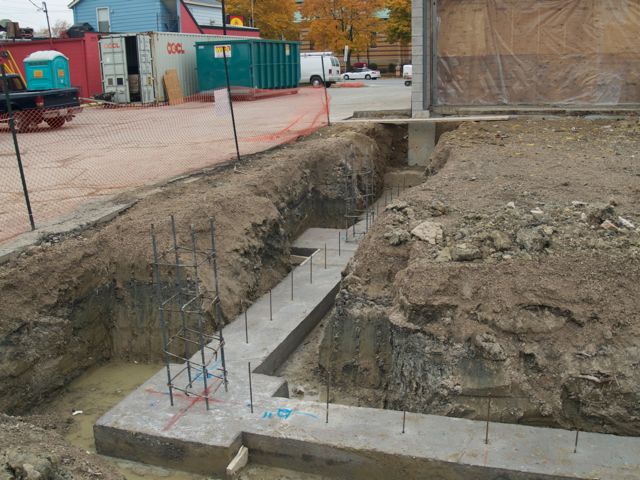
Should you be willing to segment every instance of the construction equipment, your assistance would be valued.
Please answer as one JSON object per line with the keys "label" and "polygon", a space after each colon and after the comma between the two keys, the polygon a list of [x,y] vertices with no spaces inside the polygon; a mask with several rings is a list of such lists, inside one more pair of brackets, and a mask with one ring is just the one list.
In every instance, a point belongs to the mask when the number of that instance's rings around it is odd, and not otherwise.
{"label": "construction equipment", "polygon": [[0,65],[5,65],[5,72],[8,74],[13,74],[17,75],[21,78],[23,83],[26,84],[25,78],[24,78],[18,65],[12,55],[10,51],[6,50],[0,50]]}

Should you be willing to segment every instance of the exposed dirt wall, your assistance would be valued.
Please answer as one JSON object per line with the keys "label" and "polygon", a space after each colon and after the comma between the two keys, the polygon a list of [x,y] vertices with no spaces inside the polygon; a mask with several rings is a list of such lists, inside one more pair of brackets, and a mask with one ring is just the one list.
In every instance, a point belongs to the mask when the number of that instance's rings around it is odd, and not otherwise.
{"label": "exposed dirt wall", "polygon": [[636,435],[640,434],[640,215],[639,162],[640,124],[635,120],[616,121],[569,119],[466,125],[443,135],[426,174],[431,175],[423,185],[411,189],[385,211],[362,244],[347,269],[334,314],[321,348],[321,364],[343,388],[375,405],[421,412],[480,419],[486,417],[488,398],[492,399],[492,420]]}
{"label": "exposed dirt wall", "polygon": [[[231,320],[240,310],[241,301],[250,302],[276,283],[288,271],[290,241],[302,230],[310,226],[342,224],[341,203],[343,184],[339,179],[339,173],[353,161],[373,161],[381,179],[387,162],[402,150],[406,131],[395,127],[365,127],[324,129],[308,139],[246,160],[236,173],[230,169],[196,176],[166,186],[140,200],[132,208],[106,225],[74,233],[64,238],[47,238],[15,260],[0,267],[0,412],[23,413],[97,361],[113,358],[147,360],[159,357],[161,343],[152,287],[150,225],[155,224],[162,249],[169,246],[169,215],[175,214],[181,242],[186,242],[190,224],[201,234],[212,217],[216,221],[223,317]],[[206,288],[211,288],[211,272],[204,268],[201,280]]]}

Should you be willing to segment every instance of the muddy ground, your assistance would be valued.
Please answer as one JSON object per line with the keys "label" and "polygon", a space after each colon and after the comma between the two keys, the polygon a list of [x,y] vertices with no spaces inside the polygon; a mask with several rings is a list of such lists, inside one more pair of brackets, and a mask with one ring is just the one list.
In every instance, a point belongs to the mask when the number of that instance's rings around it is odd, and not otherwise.
{"label": "muddy ground", "polygon": [[[345,184],[342,178],[343,173],[367,161],[376,166],[376,184],[381,185],[386,166],[406,160],[406,128],[373,126],[337,127],[322,130],[300,142],[245,159],[237,168],[222,168],[192,176],[149,192],[130,194],[142,197],[131,208],[107,224],[59,236],[43,237],[40,242],[0,268],[0,413],[15,415],[28,414],[93,365],[110,360],[153,361],[160,359],[161,341],[152,282],[150,228],[154,223],[162,250],[170,246],[169,215],[176,215],[180,243],[188,243],[190,224],[203,237],[211,217],[216,222],[218,255],[223,323],[240,313],[241,303],[251,303],[286,275],[290,266],[290,245],[292,240],[309,226],[342,226]],[[25,428],[25,441],[30,441],[30,425],[16,420],[12,425],[15,435],[8,437],[0,429],[0,446],[19,443],[19,431]],[[211,268],[205,267],[200,270],[202,287],[209,291],[213,289]],[[74,478],[86,478],[71,472],[61,460],[57,465]],[[48,439],[44,434],[40,449],[47,450]]]}
{"label": "muddy ground", "polygon": [[334,313],[321,346],[321,365],[346,392],[373,406],[477,419],[485,418],[490,398],[492,420],[632,435],[640,435],[640,127],[636,118],[620,121],[570,118],[470,124],[443,135],[421,186],[409,190],[385,210],[348,267]]}

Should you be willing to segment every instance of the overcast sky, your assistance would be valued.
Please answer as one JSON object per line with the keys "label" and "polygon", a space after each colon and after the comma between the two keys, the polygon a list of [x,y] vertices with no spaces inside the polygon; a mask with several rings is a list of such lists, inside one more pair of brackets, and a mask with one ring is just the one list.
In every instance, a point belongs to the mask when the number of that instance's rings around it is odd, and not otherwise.
{"label": "overcast sky", "polygon": [[[0,19],[7,18],[19,22],[21,27],[31,27],[37,30],[46,26],[46,18],[44,12],[40,11],[28,0],[0,0]],[[46,1],[49,12],[50,18],[52,24],[58,19],[63,19],[72,24],[73,18],[72,11],[66,7],[71,0],[48,0]],[[42,6],[42,0],[32,0],[38,6]]]}

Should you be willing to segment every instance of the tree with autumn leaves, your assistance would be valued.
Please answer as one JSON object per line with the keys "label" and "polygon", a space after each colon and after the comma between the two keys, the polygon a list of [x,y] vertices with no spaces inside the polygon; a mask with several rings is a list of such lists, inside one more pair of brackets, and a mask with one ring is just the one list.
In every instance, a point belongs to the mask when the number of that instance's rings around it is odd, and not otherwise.
{"label": "tree with autumn leaves", "polygon": [[308,38],[315,44],[317,48],[323,50],[341,51],[348,45],[351,53],[364,53],[372,43],[374,35],[381,27],[381,21],[376,14],[384,7],[384,0],[305,0],[301,12],[308,30]]}
{"label": "tree with autumn leaves", "polygon": [[[350,52],[355,54],[364,53],[374,42],[376,33],[384,30],[390,43],[408,44],[411,39],[411,0],[305,0],[301,12],[308,30],[308,37],[320,50],[342,51],[345,46],[349,46]],[[386,22],[381,20],[378,13],[385,9],[389,12]]]}
{"label": "tree with autumn leaves", "polygon": [[228,14],[244,16],[248,21],[252,15],[252,6],[253,8],[253,17],[255,20],[255,27],[260,29],[262,38],[297,40],[299,37],[299,29],[295,21],[296,4],[295,0],[226,0],[226,10]]}
{"label": "tree with autumn leaves", "polygon": [[[406,45],[411,40],[411,0],[304,0],[300,13],[303,19],[302,23],[295,23],[296,0],[226,0],[227,13],[233,15],[243,15],[246,19],[255,18],[255,27],[260,29],[262,38],[298,40],[300,35],[299,27],[305,27],[308,31],[307,38],[314,44],[316,49],[340,52],[348,45],[351,53],[358,54],[365,53],[374,42],[377,33],[385,30],[390,43],[398,42]],[[388,10],[389,15],[386,21],[381,20],[378,13],[384,9]]]}
{"label": "tree with autumn leaves", "polygon": [[388,10],[389,15],[386,24],[386,31],[389,43],[400,43],[404,45],[408,44],[411,40],[411,0],[385,0],[385,6]]}

